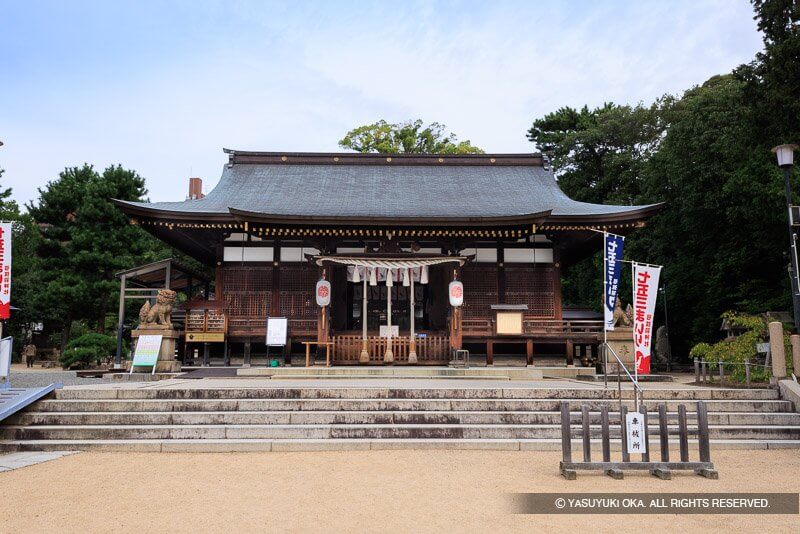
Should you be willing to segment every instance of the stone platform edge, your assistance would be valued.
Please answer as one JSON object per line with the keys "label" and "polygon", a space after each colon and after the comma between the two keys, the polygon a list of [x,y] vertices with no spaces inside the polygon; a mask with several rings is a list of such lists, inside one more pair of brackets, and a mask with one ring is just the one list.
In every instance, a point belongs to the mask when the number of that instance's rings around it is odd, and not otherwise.
{"label": "stone platform edge", "polygon": [[476,367],[471,368],[415,367],[377,367],[371,366],[333,367],[312,366],[314,367],[254,367],[237,369],[237,376],[244,377],[271,377],[290,376],[294,378],[307,377],[333,377],[340,378],[361,377],[398,378],[465,378],[474,377],[482,379],[493,378],[513,380],[542,380],[545,375],[552,376],[571,377],[593,371],[593,369],[577,368],[498,368]]}
{"label": "stone platform edge", "polygon": [[[414,440],[392,439],[249,439],[245,440],[213,439],[191,440],[168,439],[164,440],[90,440],[82,441],[52,440],[15,442],[11,441],[0,442],[0,452],[35,451],[153,452],[216,453],[257,452],[291,452],[401,450],[483,450],[506,451],[561,451],[561,439],[495,439],[436,439]],[[800,440],[711,440],[712,456],[715,450],[755,450],[800,449]],[[690,455],[697,456],[697,440],[690,440]],[[611,452],[621,451],[620,443],[611,442]],[[659,451],[658,444],[651,444],[651,455]],[[678,446],[678,441],[670,439],[671,450]],[[580,447],[581,441],[573,439],[573,448]],[[599,439],[592,439],[592,444],[598,447],[601,443]]]}

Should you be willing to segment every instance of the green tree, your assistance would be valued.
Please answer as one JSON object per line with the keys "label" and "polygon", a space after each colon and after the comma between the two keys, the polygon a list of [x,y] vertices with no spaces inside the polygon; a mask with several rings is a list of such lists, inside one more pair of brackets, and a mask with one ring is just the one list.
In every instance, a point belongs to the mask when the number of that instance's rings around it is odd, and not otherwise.
{"label": "green tree", "polygon": [[392,154],[468,154],[483,153],[484,151],[472,145],[469,140],[459,141],[454,133],[447,133],[445,126],[435,122],[425,126],[422,120],[409,121],[398,123],[387,123],[384,119],[374,123],[351,129],[339,143],[340,147],[364,153],[372,152]]}
{"label": "green tree", "polygon": [[[622,106],[609,103],[591,110],[585,106],[579,110],[565,107],[534,121],[527,134],[529,140],[536,143],[537,149],[550,156],[562,190],[576,200],[604,204],[632,204],[641,196],[642,174],[647,161],[657,149],[666,127],[662,111],[673,102],[671,98],[665,97],[652,105]],[[587,306],[600,310],[602,288],[601,258],[598,253],[563,269],[562,278],[562,293],[565,304]]]}
{"label": "green tree", "polygon": [[657,149],[666,127],[660,110],[671,100],[666,98],[650,106],[622,106],[608,103],[592,110],[585,106],[579,110],[567,106],[536,120],[526,134],[540,151],[551,156],[553,165],[557,173],[560,187],[571,197],[585,202],[631,204],[640,195],[641,173],[646,161]]}
{"label": "green tree", "polygon": [[108,167],[101,175],[88,165],[65,169],[58,178],[39,191],[40,196],[37,203],[29,205],[28,210],[37,223],[40,231],[37,253],[39,263],[34,275],[36,289],[29,297],[31,306],[48,319],[62,324],[62,350],[69,340],[72,322],[78,320],[87,321],[100,331],[104,331],[107,312],[115,308],[118,286],[114,273],[142,262],[153,261],[169,255],[168,248],[136,226],[130,225],[125,215],[112,204],[111,199],[142,200],[146,193],[144,179],[133,171],[117,166]]}
{"label": "green tree", "polygon": [[[22,347],[32,323],[37,319],[35,310],[27,305],[27,296],[32,288],[31,273],[35,271],[36,257],[35,253],[38,231],[31,218],[28,214],[20,213],[18,204],[11,198],[12,188],[0,188],[0,221],[12,221],[12,272],[11,301],[13,306],[17,309],[12,312],[4,330],[4,335],[10,335],[19,341],[14,344],[14,350],[19,351]],[[4,174],[4,170],[0,168],[0,180]]]}
{"label": "green tree", "polygon": [[800,4],[795,0],[752,0],[758,29],[763,35],[764,49],[758,53],[753,61],[736,69],[735,75],[744,82],[744,98],[753,111],[753,126],[759,134],[759,145],[770,147],[780,144],[800,141]]}
{"label": "green tree", "polygon": [[786,274],[785,214],[782,179],[768,150],[752,150],[758,135],[752,129],[751,110],[744,101],[743,84],[730,75],[714,77],[701,86],[688,90],[670,112],[670,127],[658,152],[651,159],[645,172],[643,201],[665,201],[667,206],[629,243],[632,257],[665,265],[664,279],[669,285],[669,301],[673,343],[683,355],[692,343],[718,337],[721,313],[731,309],[754,313],[786,308],[788,303],[788,278]]}

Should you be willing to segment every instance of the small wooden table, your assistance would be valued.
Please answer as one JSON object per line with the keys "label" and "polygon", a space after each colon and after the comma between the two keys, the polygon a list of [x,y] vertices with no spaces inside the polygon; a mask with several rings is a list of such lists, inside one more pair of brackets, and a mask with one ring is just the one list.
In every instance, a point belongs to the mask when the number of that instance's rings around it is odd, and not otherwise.
{"label": "small wooden table", "polygon": [[310,341],[301,343],[305,345],[306,367],[310,367],[310,349],[313,344],[319,346],[324,345],[326,348],[326,367],[330,367],[331,355],[331,348],[334,343],[332,342],[326,342]]}

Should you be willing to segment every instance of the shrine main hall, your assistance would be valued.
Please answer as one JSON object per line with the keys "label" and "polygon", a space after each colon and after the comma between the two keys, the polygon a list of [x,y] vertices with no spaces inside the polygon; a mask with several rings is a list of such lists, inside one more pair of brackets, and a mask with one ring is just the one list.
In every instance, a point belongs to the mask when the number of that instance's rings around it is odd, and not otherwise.
{"label": "shrine main hall", "polygon": [[[302,343],[314,342],[327,351],[332,365],[444,365],[463,347],[485,354],[490,365],[497,350],[513,352],[531,366],[540,354],[557,355],[565,365],[591,364],[603,335],[600,317],[562,306],[561,272],[570,265],[600,251],[603,229],[622,235],[643,224],[661,205],[629,206],[599,205],[572,200],[561,191],[547,159],[537,154],[411,155],[395,154],[254,152],[225,149],[228,158],[217,186],[204,197],[195,182],[189,200],[151,203],[116,201],[132,221],[175,249],[210,267],[214,273],[204,291],[188,284],[187,299],[181,303],[181,351],[209,350],[229,362],[231,352],[240,354],[246,366],[257,351],[266,351],[267,318],[287,318],[287,343],[281,350],[286,358],[303,349]],[[317,287],[322,287],[324,306],[319,306]]]}

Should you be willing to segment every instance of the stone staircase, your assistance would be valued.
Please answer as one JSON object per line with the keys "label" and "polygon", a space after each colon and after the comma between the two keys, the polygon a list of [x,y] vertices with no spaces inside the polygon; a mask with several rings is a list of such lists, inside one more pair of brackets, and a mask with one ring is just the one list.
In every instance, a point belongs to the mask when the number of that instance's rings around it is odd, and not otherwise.
{"label": "stone staircase", "polygon": [[[251,387],[170,389],[164,388],[96,389],[64,388],[0,424],[0,451],[44,450],[230,451],[419,448],[480,448],[513,450],[560,449],[560,402],[569,400],[574,424],[578,425],[580,405],[588,404],[592,417],[592,438],[600,440],[600,407],[609,406],[611,423],[618,423],[619,402],[615,390],[512,387],[469,387],[457,382],[451,387]],[[677,405],[687,404],[691,432],[695,416],[695,400],[707,401],[712,447],[763,448],[800,447],[800,417],[791,402],[779,398],[777,390],[694,389],[653,389],[645,391],[645,403],[650,411],[665,402],[671,415],[670,433],[677,442]],[[657,424],[655,416],[650,419],[653,446],[657,446]],[[624,402],[632,408],[631,391],[623,391]],[[612,438],[619,438],[619,428],[612,428]]]}

